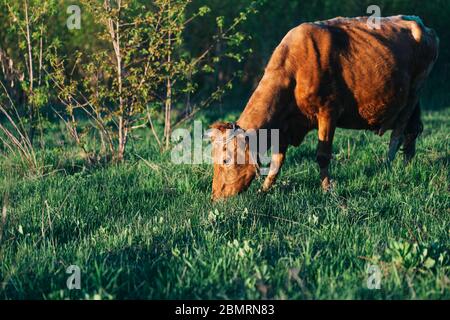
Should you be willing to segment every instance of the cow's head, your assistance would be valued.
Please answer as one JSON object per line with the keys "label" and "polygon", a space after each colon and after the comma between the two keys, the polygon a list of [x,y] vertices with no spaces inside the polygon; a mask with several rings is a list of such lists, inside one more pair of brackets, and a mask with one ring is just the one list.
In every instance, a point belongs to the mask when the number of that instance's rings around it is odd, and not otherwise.
{"label": "cow's head", "polygon": [[212,154],[214,166],[214,172],[212,188],[212,200],[217,200],[235,195],[247,189],[256,175],[256,165],[249,151],[249,144],[245,132],[234,124],[230,123],[216,123],[211,126]]}

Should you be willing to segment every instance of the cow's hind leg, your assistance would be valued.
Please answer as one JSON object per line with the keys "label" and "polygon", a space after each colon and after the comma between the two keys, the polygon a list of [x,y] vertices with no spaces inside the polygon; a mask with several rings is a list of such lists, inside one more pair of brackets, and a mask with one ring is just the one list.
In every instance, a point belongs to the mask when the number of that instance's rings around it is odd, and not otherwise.
{"label": "cow's hind leg", "polygon": [[416,140],[418,136],[422,133],[423,129],[423,125],[421,119],[421,113],[420,104],[418,103],[415,108],[411,116],[405,129],[403,147],[404,159],[405,163],[409,163],[415,155],[416,151]]}
{"label": "cow's hind leg", "polygon": [[390,139],[389,147],[387,157],[387,165],[391,165],[389,164],[394,160],[396,155],[402,144],[404,139],[403,128],[397,128],[392,131]]}
{"label": "cow's hind leg", "polygon": [[420,131],[421,122],[420,121],[420,108],[417,96],[414,96],[409,99],[407,106],[415,106],[413,107],[406,107],[396,119],[396,124],[392,132],[390,139],[389,148],[387,156],[387,166],[394,160],[396,155],[402,144],[403,144],[407,151],[408,156],[414,155],[415,150],[415,141]]}
{"label": "cow's hind leg", "polygon": [[329,165],[332,155],[332,145],[334,134],[336,127],[336,120],[333,115],[328,113],[324,114],[318,114],[318,136],[319,140],[317,148],[316,160],[319,166],[320,170],[320,174],[322,189],[328,192],[331,187],[331,182],[329,172]]}

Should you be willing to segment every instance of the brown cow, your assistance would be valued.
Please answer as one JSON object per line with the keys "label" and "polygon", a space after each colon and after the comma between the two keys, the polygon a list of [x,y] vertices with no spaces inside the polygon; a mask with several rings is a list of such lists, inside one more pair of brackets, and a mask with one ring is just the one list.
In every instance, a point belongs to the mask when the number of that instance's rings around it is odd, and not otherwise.
{"label": "brown cow", "polygon": [[[405,161],[409,161],[415,155],[415,141],[422,129],[420,117],[419,93],[437,58],[439,41],[434,31],[424,26],[420,18],[408,16],[381,17],[379,30],[369,27],[367,17],[349,18],[337,18],[325,21],[302,24],[289,32],[275,50],[265,70],[264,75],[237,122],[233,124],[227,123],[216,123],[212,134],[214,167],[213,190],[213,200],[235,195],[248,187],[257,173],[259,166],[251,163],[237,164],[234,158],[241,154],[246,154],[249,160],[249,146],[236,143],[237,137],[252,129],[280,129],[280,143],[278,152],[273,153],[269,173],[264,182],[263,190],[269,189],[274,182],[284,160],[287,147],[291,145],[298,146],[310,130],[318,129],[317,162],[320,168],[320,174],[323,190],[331,188],[328,168],[332,152],[332,141],[336,127],[350,129],[371,130],[381,135],[387,130],[392,130],[387,160],[392,162],[399,147],[403,145]],[[224,159],[224,149],[231,151],[232,159]]]}

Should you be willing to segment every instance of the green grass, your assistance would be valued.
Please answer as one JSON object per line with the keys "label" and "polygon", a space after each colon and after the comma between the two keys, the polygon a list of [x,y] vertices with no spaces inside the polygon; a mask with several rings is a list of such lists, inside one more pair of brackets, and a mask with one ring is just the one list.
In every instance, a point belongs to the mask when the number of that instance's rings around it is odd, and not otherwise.
{"label": "green grass", "polygon": [[[232,298],[319,299],[450,299],[449,123],[450,109],[424,113],[425,130],[418,143],[417,156],[409,166],[404,166],[400,154],[390,170],[382,166],[389,139],[366,132],[338,130],[334,145],[333,176],[337,184],[333,193],[325,194],[320,191],[317,166],[314,161],[316,138],[312,132],[299,148],[291,148],[276,187],[266,195],[256,192],[262,181],[256,181],[246,193],[219,204],[210,203],[212,171],[209,165],[173,165],[168,154],[159,154],[148,138],[133,142],[125,165],[87,168],[73,159],[73,154],[55,145],[45,156],[58,171],[51,170],[43,177],[28,177],[15,167],[16,160],[2,157],[0,168],[0,194],[9,194],[0,247],[0,298],[9,299],[113,298],[166,299]],[[65,270],[70,264],[81,267],[81,290],[67,290]],[[378,265],[382,274],[380,290],[369,290],[367,286],[368,264]],[[136,154],[148,160],[143,161]]]}

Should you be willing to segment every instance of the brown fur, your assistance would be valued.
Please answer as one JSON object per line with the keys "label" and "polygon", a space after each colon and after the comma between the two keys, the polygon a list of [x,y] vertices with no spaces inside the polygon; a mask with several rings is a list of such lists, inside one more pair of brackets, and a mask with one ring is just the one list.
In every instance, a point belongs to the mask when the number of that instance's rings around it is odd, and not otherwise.
{"label": "brown fur", "polygon": [[[354,18],[339,18],[313,23],[305,23],[291,30],[284,38],[275,50],[267,66],[263,77],[237,122],[242,129],[278,128],[281,132],[281,144],[298,146],[309,131],[318,128],[318,139],[317,160],[320,166],[323,189],[329,188],[328,164],[331,157],[331,146],[335,128],[361,129],[372,130],[382,135],[387,130],[393,130],[388,159],[392,159],[404,138],[415,141],[418,132],[407,133],[408,128],[420,127],[420,110],[418,104],[419,92],[438,55],[438,40],[433,30],[424,26],[418,17],[395,16],[381,19],[381,29],[369,29],[366,17]],[[255,167],[250,165],[232,166],[226,169],[218,162],[214,167],[213,199],[229,196],[244,190],[255,176]],[[237,179],[235,183],[224,185],[219,180],[229,174],[247,178]],[[265,190],[273,183],[281,165],[281,160],[275,174],[266,179]],[[226,124],[215,124],[225,136]],[[282,153],[278,158],[284,159],[284,147]]]}

